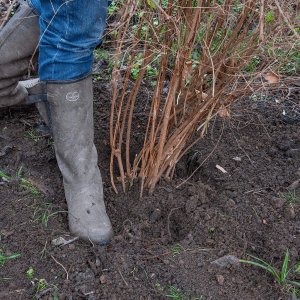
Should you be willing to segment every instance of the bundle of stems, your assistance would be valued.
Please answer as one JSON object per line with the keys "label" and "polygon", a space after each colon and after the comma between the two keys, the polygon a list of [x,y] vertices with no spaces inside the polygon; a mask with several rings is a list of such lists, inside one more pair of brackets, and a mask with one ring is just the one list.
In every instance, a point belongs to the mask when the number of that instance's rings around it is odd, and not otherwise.
{"label": "bundle of stems", "polygon": [[[116,192],[113,174],[114,159],[117,158],[124,192],[126,188],[126,177],[131,180],[141,177],[141,196],[144,189],[148,188],[151,195],[160,176],[172,177],[177,162],[207,131],[208,122],[218,114],[222,117],[230,117],[229,105],[244,95],[266,89],[283,89],[289,82],[300,79],[292,74],[297,66],[291,71],[284,67],[299,53],[300,38],[298,33],[300,5],[298,0],[283,0],[279,3],[275,0],[167,0],[160,2],[153,0],[142,0],[138,1],[125,0],[123,4],[123,15],[118,24],[117,47],[112,81],[114,89],[111,111],[110,126],[111,159],[110,170],[112,184]],[[130,163],[130,140],[135,101],[148,67],[153,65],[154,61],[157,65],[157,76],[147,125],[144,137],[143,147],[139,153],[135,153],[135,160]],[[133,68],[139,68],[139,73],[128,96],[128,86]],[[163,97],[163,90],[169,77],[169,88],[167,96]],[[125,167],[121,156],[125,146]],[[128,63],[125,68],[119,62],[127,59]],[[138,20],[138,26],[132,26],[133,21]],[[120,83],[124,86],[120,94]],[[193,139],[198,130],[199,135]]]}

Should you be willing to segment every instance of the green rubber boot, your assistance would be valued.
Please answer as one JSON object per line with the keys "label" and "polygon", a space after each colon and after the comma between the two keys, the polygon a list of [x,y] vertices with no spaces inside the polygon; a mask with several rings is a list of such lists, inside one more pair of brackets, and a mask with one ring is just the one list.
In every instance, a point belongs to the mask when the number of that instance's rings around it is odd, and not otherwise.
{"label": "green rubber boot", "polygon": [[68,206],[69,218],[69,227],[70,231],[73,235],[78,236],[83,240],[95,244],[105,245],[109,243],[113,236],[113,230],[109,219],[107,215],[103,199],[103,191],[101,174],[97,164],[97,152],[94,143],[93,112],[93,100],[92,79],[90,75],[88,77],[80,80],[66,83],[62,82],[47,83],[47,98],[50,105],[54,142],[54,146],[58,165],[62,173],[66,198]]}

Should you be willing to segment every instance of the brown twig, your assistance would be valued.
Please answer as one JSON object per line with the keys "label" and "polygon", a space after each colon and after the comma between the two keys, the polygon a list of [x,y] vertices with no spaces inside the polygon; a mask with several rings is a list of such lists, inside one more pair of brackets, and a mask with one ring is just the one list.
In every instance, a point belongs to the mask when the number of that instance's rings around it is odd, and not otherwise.
{"label": "brown twig", "polygon": [[128,288],[130,288],[128,284],[124,278],[122,274],[118,268],[118,271],[122,279]]}
{"label": "brown twig", "polygon": [[51,255],[52,259],[63,268],[66,273],[67,277],[67,280],[69,280],[68,272],[64,266],[60,263]]}
{"label": "brown twig", "polygon": [[141,259],[144,260],[142,261],[149,260],[162,257],[163,256],[167,255],[173,252],[168,252],[160,255],[152,256],[154,257],[145,258]]}

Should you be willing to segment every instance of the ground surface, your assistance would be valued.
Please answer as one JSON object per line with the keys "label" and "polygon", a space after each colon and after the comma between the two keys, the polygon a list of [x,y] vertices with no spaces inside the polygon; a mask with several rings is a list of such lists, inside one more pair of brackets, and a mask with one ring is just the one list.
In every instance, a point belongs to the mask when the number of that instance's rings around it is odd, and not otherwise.
{"label": "ground surface", "polygon": [[[132,188],[124,194],[118,184],[119,194],[115,194],[111,187],[109,175],[109,118],[112,91],[108,82],[94,82],[94,103],[95,139],[104,185],[105,203],[115,231],[115,238],[108,248],[87,245],[78,240],[62,247],[51,244],[52,240],[60,237],[69,240],[65,200],[61,176],[56,161],[50,137],[32,137],[32,126],[42,125],[35,107],[2,109],[0,113],[0,169],[9,179],[0,179],[0,229],[1,233],[0,254],[8,257],[16,253],[21,256],[6,260],[0,268],[0,299],[65,299],[170,299],[171,289],[183,292],[183,299],[262,299],[266,300],[290,299],[291,294],[277,284],[269,272],[250,265],[229,265],[224,268],[215,267],[211,262],[229,254],[245,260],[250,254],[265,260],[280,271],[287,246],[290,251],[290,264],[299,262],[300,228],[299,187],[286,189],[300,177],[299,150],[300,146],[299,109],[299,92],[296,85],[287,99],[287,93],[282,92],[261,98],[249,97],[232,108],[231,119],[218,118],[211,121],[207,136],[188,152],[177,165],[173,180],[162,179],[157,186],[153,195],[139,198],[139,183],[135,182]],[[135,123],[132,141],[132,152],[137,151],[142,144],[141,131],[147,120],[149,106],[147,93],[141,93],[138,97]],[[197,169],[194,176],[181,186],[175,188]],[[225,169],[228,173],[222,173],[215,165]],[[151,94],[151,88],[144,86],[147,91]],[[144,260],[162,254],[166,255],[155,258]]]}

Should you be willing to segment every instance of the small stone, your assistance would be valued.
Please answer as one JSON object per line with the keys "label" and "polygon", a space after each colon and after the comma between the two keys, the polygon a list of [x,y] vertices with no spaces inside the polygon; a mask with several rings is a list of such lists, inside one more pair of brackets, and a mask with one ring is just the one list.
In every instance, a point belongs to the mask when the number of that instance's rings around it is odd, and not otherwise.
{"label": "small stone", "polygon": [[75,249],[75,245],[73,244],[69,244],[69,248],[70,250],[74,250]]}
{"label": "small stone", "polygon": [[240,264],[240,260],[236,257],[232,255],[226,255],[210,263],[213,264],[214,264],[220,267],[224,267],[230,264],[231,265],[238,265]]}
{"label": "small stone", "polygon": [[3,175],[2,180],[4,182],[8,182],[9,180],[5,177]]}
{"label": "small stone", "polygon": [[160,218],[161,214],[161,210],[159,209],[155,209],[153,213],[151,215],[149,220],[153,223]]}
{"label": "small stone", "polygon": [[235,201],[233,199],[229,199],[226,203],[227,206],[232,206],[236,205]]}
{"label": "small stone", "polygon": [[198,263],[198,267],[202,267],[204,265],[202,263]]}
{"label": "small stone", "polygon": [[295,181],[294,182],[286,188],[290,191],[291,191],[295,190],[297,187],[298,189],[298,187],[300,183],[300,179],[299,179]]}
{"label": "small stone", "polygon": [[220,257],[224,256],[224,250],[220,250],[218,253],[219,258]]}
{"label": "small stone", "polygon": [[66,241],[64,238],[60,237],[58,238],[56,238],[52,240],[51,244],[57,246],[64,244]]}
{"label": "small stone", "polygon": [[162,261],[165,262],[163,263],[167,265],[170,264],[170,261],[166,259]]}
{"label": "small stone", "polygon": [[210,220],[211,219],[210,215],[206,214],[204,218],[206,221]]}
{"label": "small stone", "polygon": [[156,274],[154,273],[153,273],[149,275],[150,279],[155,279],[156,278]]}
{"label": "small stone", "polygon": [[219,285],[223,285],[224,283],[224,277],[221,275],[216,275],[216,279]]}
{"label": "small stone", "polygon": [[290,208],[286,208],[284,212],[285,218],[288,219],[294,219],[295,217],[295,212],[293,208],[291,206]]}
{"label": "small stone", "polygon": [[286,199],[284,198],[272,198],[271,202],[274,207],[276,208],[280,208],[286,203]]}
{"label": "small stone", "polygon": [[232,159],[238,162],[241,162],[243,160],[239,157],[235,157]]}
{"label": "small stone", "polygon": [[100,279],[100,283],[102,284],[106,284],[107,282],[107,280],[105,276],[103,275],[101,275],[99,281]]}

